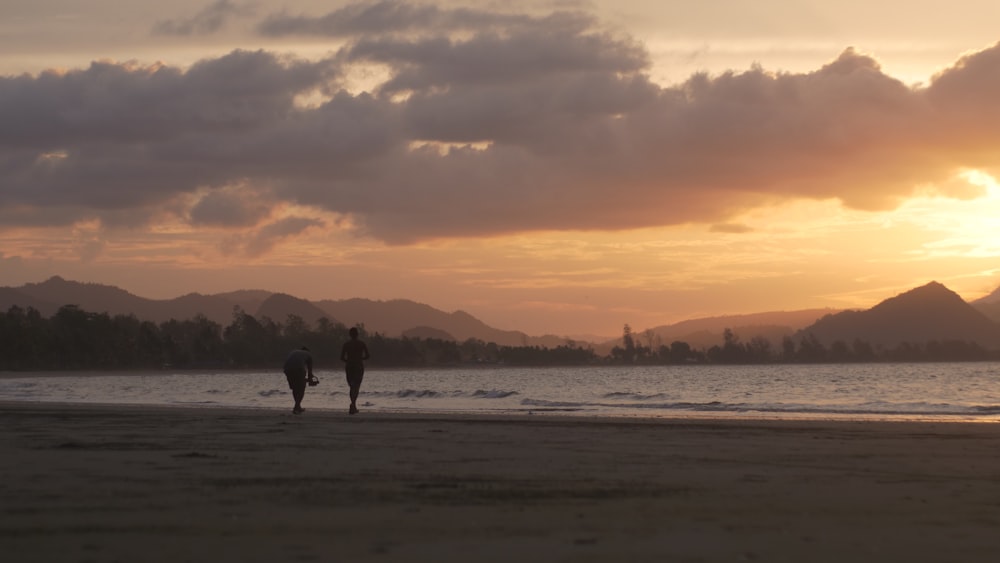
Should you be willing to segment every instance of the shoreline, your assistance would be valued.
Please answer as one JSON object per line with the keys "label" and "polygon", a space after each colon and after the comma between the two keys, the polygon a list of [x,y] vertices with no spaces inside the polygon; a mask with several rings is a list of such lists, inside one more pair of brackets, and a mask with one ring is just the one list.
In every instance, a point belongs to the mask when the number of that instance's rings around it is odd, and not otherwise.
{"label": "shoreline", "polygon": [[[610,412],[594,413],[582,408],[533,408],[478,410],[374,407],[363,409],[368,416],[396,418],[491,418],[516,420],[571,419],[615,422],[657,423],[684,422],[731,423],[785,423],[846,424],[850,423],[877,424],[914,424],[987,425],[1000,423],[1000,415],[991,413],[977,416],[950,414],[938,415],[930,414],[864,413],[753,411],[659,411],[655,414],[631,412]],[[0,399],[0,409],[34,406],[64,409],[79,409],[167,410],[224,411],[229,410],[242,412],[285,413],[290,410],[287,406],[247,405],[234,405],[214,403],[140,403],[84,401],[79,402],[29,399]],[[311,416],[335,416],[343,414],[343,407],[308,407]]]}
{"label": "shoreline", "polygon": [[[583,374],[576,370],[555,370],[544,377],[528,372],[437,373],[409,371],[373,373],[362,390],[363,406],[383,412],[535,414],[549,416],[685,419],[896,420],[927,422],[1000,422],[995,367],[971,369],[964,365],[926,369],[922,366],[901,366],[889,370],[858,367],[856,371],[817,366],[785,373],[759,368],[667,371],[639,369],[620,372],[612,370]],[[283,409],[291,400],[284,377],[271,372],[236,372],[242,375],[193,373],[173,374],[149,373],[101,374],[49,373],[26,377],[19,374],[0,374],[0,400],[63,402],[98,402],[111,405],[158,404],[220,408],[254,407]],[[341,374],[320,372],[321,386],[307,390],[305,407],[336,411],[347,406],[347,389]]]}
{"label": "shoreline", "polygon": [[264,409],[75,405],[0,402],[0,471],[4,503],[0,511],[0,547],[19,561],[141,560],[145,561],[406,560],[558,560],[841,561],[851,558],[885,561],[993,560],[1000,552],[995,532],[1000,523],[1000,426],[976,423],[607,418],[527,415],[468,415],[308,411],[300,416]]}

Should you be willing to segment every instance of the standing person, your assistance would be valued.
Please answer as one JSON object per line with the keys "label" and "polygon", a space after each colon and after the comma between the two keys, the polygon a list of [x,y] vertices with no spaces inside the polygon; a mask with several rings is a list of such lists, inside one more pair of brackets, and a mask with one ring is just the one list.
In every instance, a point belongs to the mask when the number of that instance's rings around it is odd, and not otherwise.
{"label": "standing person", "polygon": [[349,331],[350,340],[344,343],[340,359],[345,363],[346,376],[350,391],[351,405],[350,403],[349,414],[355,414],[359,412],[356,405],[357,399],[364,374],[364,361],[370,358],[369,352],[365,343],[359,339],[359,330],[353,326]]}
{"label": "standing person", "polygon": [[307,380],[313,380],[315,376],[313,374],[313,363],[311,354],[308,348],[303,346],[301,349],[293,350],[288,356],[284,364],[284,371],[289,386],[292,391],[294,402],[293,414],[301,414],[304,410],[301,405],[302,400],[304,397]]}

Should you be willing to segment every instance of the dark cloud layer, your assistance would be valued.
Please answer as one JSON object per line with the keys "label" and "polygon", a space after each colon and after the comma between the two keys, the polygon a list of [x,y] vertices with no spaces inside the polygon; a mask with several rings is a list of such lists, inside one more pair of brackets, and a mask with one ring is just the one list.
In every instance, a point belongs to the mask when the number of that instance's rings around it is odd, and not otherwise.
{"label": "dark cloud layer", "polygon": [[445,8],[430,4],[422,4],[392,0],[354,3],[319,17],[282,13],[269,15],[257,26],[260,33],[266,36],[293,36],[306,35],[342,38],[352,38],[376,35],[410,35],[449,34],[455,32],[504,32],[514,29],[532,28],[542,32],[567,25],[576,26],[583,22],[592,22],[590,15],[577,12],[560,12],[540,18],[524,14],[516,14],[470,8]]}
{"label": "dark cloud layer", "polygon": [[[114,224],[147,220],[168,211],[195,224],[257,229],[261,241],[276,240],[315,224],[305,219],[266,230],[267,209],[285,201],[350,217],[366,234],[396,244],[438,237],[471,237],[550,229],[621,229],[692,222],[730,224],[734,215],[753,207],[796,198],[834,198],[859,209],[889,208],[924,185],[946,185],[964,167],[997,171],[1000,158],[1000,45],[963,58],[925,87],[912,88],[883,73],[875,59],[848,49],[836,60],[808,74],[770,73],[760,67],[716,76],[696,75],[679,85],[656,85],[645,74],[650,57],[641,44],[604,30],[587,14],[524,15],[395,2],[357,4],[319,17],[272,15],[260,25],[265,33],[327,35],[347,42],[335,56],[318,62],[289,59],[266,52],[237,51],[186,69],[101,62],[72,72],[0,78],[0,225],[61,225],[91,218]],[[349,93],[338,86],[346,69],[372,64],[389,70],[388,78],[369,93]],[[317,92],[327,94],[321,104],[297,105],[296,99]],[[266,252],[269,242],[246,243],[249,252]]]}
{"label": "dark cloud layer", "polygon": [[244,5],[226,0],[218,0],[190,18],[163,20],[156,23],[153,28],[153,33],[159,35],[170,35],[181,36],[204,35],[215,33],[224,27],[228,21],[234,18],[250,16],[255,12],[254,6],[248,4]]}
{"label": "dark cloud layer", "polygon": [[241,241],[243,252],[250,256],[258,256],[267,252],[282,240],[297,235],[312,227],[323,227],[322,221],[306,217],[287,217],[261,227],[252,233],[245,241]]}

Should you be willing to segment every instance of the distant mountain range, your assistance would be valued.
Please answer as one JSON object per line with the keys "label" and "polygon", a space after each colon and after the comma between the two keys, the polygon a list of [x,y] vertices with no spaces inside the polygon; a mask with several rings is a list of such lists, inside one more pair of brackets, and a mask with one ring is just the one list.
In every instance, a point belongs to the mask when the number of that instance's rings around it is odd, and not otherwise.
{"label": "distant mountain range", "polygon": [[[64,305],[71,304],[92,312],[129,315],[159,323],[172,319],[185,320],[201,315],[225,327],[231,323],[236,306],[257,318],[268,317],[281,323],[294,314],[313,326],[321,317],[350,326],[363,323],[368,330],[394,337],[404,336],[462,341],[473,338],[508,346],[532,345],[552,348],[569,343],[567,339],[552,335],[538,336],[491,327],[462,310],[449,313],[409,300],[376,301],[363,299],[309,301],[289,295],[261,290],[246,290],[210,295],[193,293],[172,299],[158,300],[143,298],[116,287],[71,281],[56,276],[40,283],[31,283],[18,287],[0,287],[0,310],[7,311],[11,306],[32,307],[48,318]],[[1000,289],[983,298],[969,303],[941,284],[934,282],[890,298],[867,310],[812,309],[786,312],[771,312],[695,319],[632,332],[638,343],[657,346],[683,340],[696,349],[721,344],[723,331],[730,328],[743,342],[759,336],[778,345],[785,336],[798,338],[810,333],[827,345],[839,339],[849,343],[859,338],[874,345],[892,346],[904,341],[922,343],[931,340],[971,340],[991,349],[1000,346]],[[598,353],[608,353],[621,339],[592,344]]]}
{"label": "distant mountain range", "polygon": [[[640,344],[669,345],[674,341],[686,342],[696,349],[703,349],[723,343],[723,330],[730,329],[744,342],[762,336],[777,346],[786,336],[796,340],[812,333],[824,346],[840,339],[849,344],[858,338],[875,346],[892,347],[902,342],[925,343],[931,340],[958,340],[978,343],[987,348],[1000,347],[1000,288],[987,296],[969,303],[940,283],[931,283],[888,299],[867,310],[812,309],[787,312],[775,312],[696,319],[634,332],[634,337]],[[618,339],[598,344],[597,351],[605,353],[622,341]]]}
{"label": "distant mountain range", "polygon": [[[779,344],[785,336],[792,336],[798,331],[810,325],[823,316],[838,312],[839,310],[826,308],[794,311],[771,312],[699,318],[637,331],[633,335],[638,343],[647,346],[651,343],[655,346],[662,344],[669,345],[675,341],[687,342],[694,349],[706,348],[722,343],[724,330],[729,328],[744,341],[757,337],[762,337]],[[601,344],[598,349],[610,348],[621,343],[621,338]]]}
{"label": "distant mountain range", "polygon": [[883,301],[871,309],[860,311],[846,311],[826,316],[800,332],[815,335],[819,341],[828,344],[839,339],[849,343],[858,338],[873,345],[894,346],[903,342],[920,343],[931,341],[957,340],[976,343],[989,348],[1000,347],[1000,326],[994,318],[990,318],[987,313],[995,310],[990,304],[988,297],[977,305],[968,303],[955,293],[940,283],[933,282]]}
{"label": "distant mountain range", "polygon": [[131,315],[144,320],[160,323],[173,319],[182,320],[193,318],[199,314],[224,326],[231,324],[236,306],[256,318],[268,317],[278,322],[285,322],[289,315],[297,315],[312,326],[322,317],[350,326],[363,323],[367,330],[395,337],[403,335],[442,338],[464,341],[470,338],[512,346],[532,345],[551,348],[568,343],[567,339],[552,335],[530,336],[522,332],[493,328],[463,311],[448,313],[408,300],[375,301],[364,299],[309,301],[285,294],[259,290],[246,290],[210,295],[193,293],[172,299],[158,300],[143,298],[113,286],[72,281],[56,276],[40,283],[31,283],[18,287],[0,287],[0,310],[7,311],[11,306],[32,307],[46,317],[53,315],[62,306],[71,304],[90,312]]}
{"label": "distant mountain range", "polygon": [[990,294],[969,303],[989,318],[1000,323],[1000,288],[998,288]]}

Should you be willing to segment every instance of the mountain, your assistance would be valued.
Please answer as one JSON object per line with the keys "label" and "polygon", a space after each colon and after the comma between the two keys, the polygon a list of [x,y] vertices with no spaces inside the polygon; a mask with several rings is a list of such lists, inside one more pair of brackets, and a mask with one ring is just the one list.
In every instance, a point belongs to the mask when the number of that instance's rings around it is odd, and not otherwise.
{"label": "mountain", "polygon": [[44,317],[49,317],[55,313],[58,309],[60,305],[36,297],[25,293],[16,288],[6,287],[0,288],[0,311],[6,311],[15,305],[24,309],[30,307],[38,311]]}
{"label": "mountain", "polygon": [[[780,343],[783,337],[790,336],[823,316],[840,311],[827,308],[772,312],[711,317],[694,319],[634,332],[633,336],[639,344],[648,345],[650,339],[655,348],[661,344],[669,346],[674,341],[686,342],[694,349],[706,349],[712,346],[723,344],[725,328],[731,329],[743,343],[757,337],[765,338],[776,344]],[[615,346],[621,346],[621,337],[599,345],[595,348],[597,352],[606,354]]]}
{"label": "mountain", "polygon": [[[321,317],[350,326],[363,323],[367,330],[393,337],[406,335],[463,341],[472,338],[509,346],[529,345],[552,348],[569,343],[565,338],[550,335],[538,336],[492,327],[463,311],[445,312],[427,305],[402,299],[383,301],[360,299],[309,301],[289,295],[262,290],[243,290],[212,295],[193,293],[167,300],[145,299],[113,286],[69,281],[57,276],[40,283],[31,283],[18,287],[0,287],[0,310],[5,311],[14,305],[34,308],[47,317],[69,303],[91,312],[128,315],[159,323],[172,319],[185,320],[200,314],[225,327],[231,323],[236,306],[258,318],[267,317],[283,323],[293,313],[312,325]],[[724,329],[729,328],[745,343],[759,336],[778,344],[784,337],[811,333],[827,345],[839,339],[849,343],[859,338],[875,345],[891,346],[903,341],[923,343],[929,340],[961,340],[977,342],[986,347],[1000,346],[1000,325],[988,317],[991,306],[1000,314],[1000,291],[970,304],[936,281],[887,300],[866,311],[840,311],[824,309],[749,314],[695,319],[633,332],[637,342],[656,346],[682,340],[698,350],[722,343]],[[622,341],[615,339],[593,346],[598,354],[605,354]]]}
{"label": "mountain", "polygon": [[838,340],[850,343],[857,338],[876,346],[895,346],[902,342],[923,343],[933,340],[941,341],[952,340],[974,342],[989,348],[1000,346],[1000,326],[948,288],[936,281],[888,299],[867,310],[859,311],[847,311],[827,316],[801,331],[801,335],[812,334],[823,344],[828,345]]}
{"label": "mountain", "polygon": [[433,308],[427,305],[403,299],[383,301],[356,298],[344,300],[325,300],[315,303],[328,314],[349,326],[361,323],[370,331],[377,331],[390,336],[399,336],[417,327],[431,327],[452,336],[454,340],[463,341],[472,338],[509,346],[535,345],[551,348],[568,343],[566,339],[551,335],[532,337],[523,332],[497,329],[489,326],[464,311],[448,313]]}
{"label": "mountain", "polygon": [[450,334],[437,328],[421,326],[422,327],[415,327],[402,332],[401,336],[412,339],[434,339],[446,341],[453,341],[457,340]]}
{"label": "mountain", "polygon": [[315,326],[319,319],[325,317],[332,323],[338,322],[336,318],[331,316],[322,309],[309,301],[281,293],[275,293],[263,301],[257,309],[256,317],[268,317],[277,322],[284,323],[289,315],[295,315],[301,318],[310,326]]}
{"label": "mountain", "polygon": [[[218,296],[204,295],[196,293],[192,293],[180,297],[164,301],[153,301],[142,313],[136,312],[137,316],[158,322],[162,322],[172,318],[180,320],[193,318],[198,315],[202,315],[211,320],[225,326],[232,321],[234,309],[240,304]],[[241,307],[245,310],[250,311],[256,310],[256,304],[252,307]]]}
{"label": "mountain", "polygon": [[321,317],[350,326],[361,323],[370,331],[396,337],[409,334],[461,341],[473,338],[508,346],[532,345],[553,348],[567,343],[566,339],[555,336],[530,336],[522,332],[497,329],[462,311],[447,313],[426,305],[406,300],[374,301],[365,299],[329,300],[312,302],[289,295],[261,290],[244,290],[212,295],[193,293],[167,300],[156,300],[139,297],[117,287],[72,281],[56,276],[40,283],[29,283],[17,288],[0,287],[0,310],[7,311],[11,306],[32,307],[48,318],[64,305],[75,305],[87,311],[112,315],[133,315],[140,319],[160,323],[173,319],[184,320],[201,315],[223,326],[231,324],[236,306],[257,318],[267,317],[284,324],[289,314],[297,315],[312,326]]}
{"label": "mountain", "polygon": [[[137,296],[114,286],[65,280],[57,275],[43,282],[26,284],[18,288],[0,288],[0,309],[5,311],[12,305],[35,308],[44,316],[49,317],[64,305],[75,305],[84,310],[112,315],[134,315],[138,318],[159,323],[173,319],[182,320],[193,318],[199,314],[222,325],[231,323],[234,306],[245,305],[244,310],[255,311],[263,300],[258,294],[250,292],[233,294],[237,298],[231,299],[223,296],[208,296],[194,293],[168,300],[153,300]],[[255,301],[250,296],[260,299]]]}
{"label": "mountain", "polygon": [[40,283],[28,283],[15,290],[42,305],[38,310],[45,316],[53,314],[60,307],[68,304],[77,305],[86,310],[95,311],[118,311],[141,309],[145,300],[117,287],[91,283],[84,283],[68,281],[57,276]]}
{"label": "mountain", "polygon": [[998,288],[988,295],[970,302],[973,307],[995,322],[1000,322],[1000,288]]}
{"label": "mountain", "polygon": [[969,303],[975,306],[979,304],[1000,304],[1000,287],[999,287],[993,291],[990,294]]}

